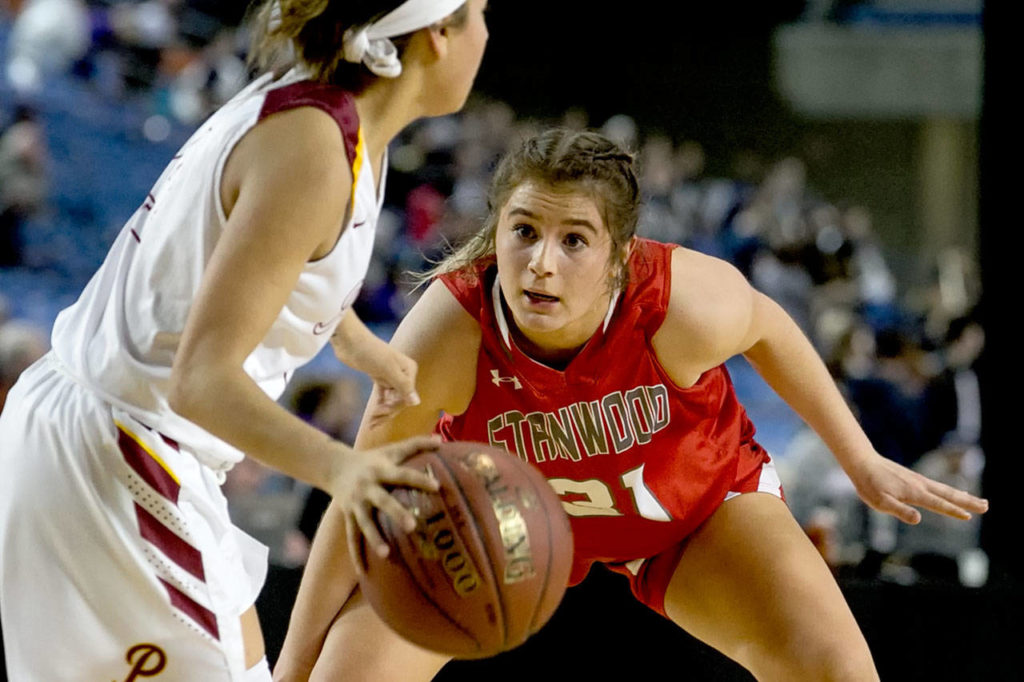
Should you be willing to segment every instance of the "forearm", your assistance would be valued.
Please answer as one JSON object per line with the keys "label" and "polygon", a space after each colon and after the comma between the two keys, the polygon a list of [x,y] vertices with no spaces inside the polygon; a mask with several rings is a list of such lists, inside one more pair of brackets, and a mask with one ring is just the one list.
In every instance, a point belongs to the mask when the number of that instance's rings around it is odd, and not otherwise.
{"label": "forearm", "polygon": [[764,336],[743,354],[771,388],[817,433],[831,450],[842,467],[848,471],[864,458],[875,455],[874,448],[853,414],[816,350],[795,322],[775,303],[767,299],[762,299],[763,315],[766,319]]}
{"label": "forearm", "polygon": [[386,342],[379,338],[363,323],[354,310],[348,309],[331,336],[331,344],[337,357],[344,363],[349,366],[362,371],[364,362],[371,349],[386,346]]}
{"label": "forearm", "polygon": [[259,461],[289,476],[328,491],[340,460],[350,449],[291,413],[271,399],[241,368],[207,365],[176,368],[172,376],[171,406],[177,413]]}

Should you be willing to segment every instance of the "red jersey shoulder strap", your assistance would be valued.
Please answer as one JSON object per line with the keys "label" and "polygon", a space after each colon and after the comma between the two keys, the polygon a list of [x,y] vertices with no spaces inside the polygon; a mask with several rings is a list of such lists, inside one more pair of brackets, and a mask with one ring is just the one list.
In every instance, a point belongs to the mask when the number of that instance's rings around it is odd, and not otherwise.
{"label": "red jersey shoulder strap", "polygon": [[489,304],[488,299],[490,292],[488,271],[496,260],[493,256],[487,256],[468,267],[457,271],[445,273],[438,276],[440,280],[471,316],[480,323],[487,318],[486,310]]}
{"label": "red jersey shoulder strap", "polygon": [[621,317],[629,318],[628,325],[644,328],[651,334],[660,327],[668,308],[669,297],[671,292],[671,258],[676,245],[663,243],[638,237],[629,258],[629,281],[619,303],[619,311],[629,311]]}

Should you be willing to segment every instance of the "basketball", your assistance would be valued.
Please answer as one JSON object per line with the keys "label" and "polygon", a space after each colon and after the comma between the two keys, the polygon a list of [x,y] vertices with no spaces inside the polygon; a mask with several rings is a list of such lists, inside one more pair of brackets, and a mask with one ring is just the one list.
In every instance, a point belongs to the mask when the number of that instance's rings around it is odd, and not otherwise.
{"label": "basketball", "polygon": [[458,658],[486,658],[518,646],[547,622],[562,600],[570,573],[573,551],[571,528],[559,500],[545,478],[527,463],[501,449],[471,442],[448,442],[435,451],[414,455],[405,463],[431,472],[441,484],[438,493],[404,488],[394,489],[393,494],[418,518],[417,530],[406,534],[382,514],[377,520],[391,548],[386,559],[364,550],[361,589],[379,616],[397,633],[417,645]]}

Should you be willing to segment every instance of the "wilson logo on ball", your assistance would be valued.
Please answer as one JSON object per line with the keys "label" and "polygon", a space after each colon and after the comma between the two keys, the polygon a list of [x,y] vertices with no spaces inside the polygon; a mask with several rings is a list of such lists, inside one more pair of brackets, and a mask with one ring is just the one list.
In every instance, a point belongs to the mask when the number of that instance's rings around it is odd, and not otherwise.
{"label": "wilson logo on ball", "polygon": [[[477,589],[480,584],[480,578],[476,567],[468,556],[458,547],[450,518],[444,510],[439,511],[426,518],[422,518],[422,507],[414,504],[410,509],[421,521],[413,535],[417,547],[422,558],[429,561],[439,561],[457,594],[465,596]],[[418,496],[414,494],[413,499]]]}
{"label": "wilson logo on ball", "polygon": [[464,459],[463,464],[480,478],[491,499],[495,516],[498,522],[506,559],[503,577],[504,583],[509,584],[530,578],[536,574],[529,540],[528,527],[516,499],[517,495],[503,480],[493,458],[483,452],[472,452]]}

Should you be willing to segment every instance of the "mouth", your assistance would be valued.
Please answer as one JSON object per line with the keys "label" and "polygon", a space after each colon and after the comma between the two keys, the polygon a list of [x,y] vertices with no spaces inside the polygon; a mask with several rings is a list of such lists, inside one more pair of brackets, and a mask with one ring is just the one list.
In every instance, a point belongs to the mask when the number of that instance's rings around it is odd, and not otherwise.
{"label": "mouth", "polygon": [[532,290],[524,289],[523,292],[526,298],[532,303],[538,304],[553,303],[557,302],[561,299],[555,296],[541,292]]}

